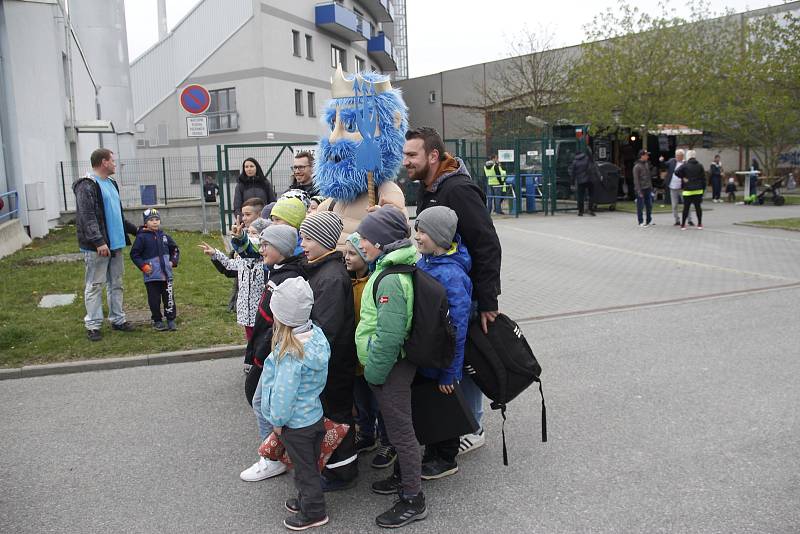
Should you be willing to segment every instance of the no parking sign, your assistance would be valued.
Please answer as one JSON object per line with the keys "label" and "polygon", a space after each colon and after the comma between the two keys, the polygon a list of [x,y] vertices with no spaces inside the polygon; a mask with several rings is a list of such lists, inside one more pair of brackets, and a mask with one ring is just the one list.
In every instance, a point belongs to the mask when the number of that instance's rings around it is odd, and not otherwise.
{"label": "no parking sign", "polygon": [[196,84],[185,87],[181,92],[179,100],[182,107],[186,112],[197,115],[205,112],[210,107],[210,94],[204,87]]}

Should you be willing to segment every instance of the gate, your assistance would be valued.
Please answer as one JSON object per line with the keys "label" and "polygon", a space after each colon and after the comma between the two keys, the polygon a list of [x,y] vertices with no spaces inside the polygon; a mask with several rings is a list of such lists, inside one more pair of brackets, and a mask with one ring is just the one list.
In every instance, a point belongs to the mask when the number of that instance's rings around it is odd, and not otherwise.
{"label": "gate", "polygon": [[261,166],[265,176],[272,185],[278,195],[290,187],[292,180],[291,168],[295,151],[308,150],[315,152],[317,142],[299,142],[295,143],[261,143],[217,145],[216,152],[218,173],[217,178],[220,194],[219,206],[221,230],[223,234],[233,225],[233,203],[232,198],[244,159],[252,157],[258,161]]}

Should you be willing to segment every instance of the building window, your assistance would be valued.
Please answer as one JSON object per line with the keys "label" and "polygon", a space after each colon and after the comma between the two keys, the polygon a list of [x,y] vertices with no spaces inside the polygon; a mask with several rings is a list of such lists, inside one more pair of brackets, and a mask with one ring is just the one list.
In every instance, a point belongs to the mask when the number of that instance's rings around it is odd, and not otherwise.
{"label": "building window", "polygon": [[344,49],[331,45],[331,67],[334,68],[341,64],[342,70],[347,71],[346,53]]}
{"label": "building window", "polygon": [[315,92],[307,92],[308,116],[311,117],[316,117],[316,115]]}
{"label": "building window", "polygon": [[306,53],[306,59],[313,61],[314,57],[313,50],[313,39],[311,35],[307,34],[305,35]]}
{"label": "building window", "polygon": [[356,70],[357,72],[361,72],[365,70],[365,60],[359,56],[355,56],[355,64]]}
{"label": "building window", "polygon": [[297,30],[292,30],[293,48],[293,55],[297,57],[301,57],[300,34]]}
{"label": "building window", "polygon": [[302,90],[296,89],[294,91],[294,95],[295,107],[296,115],[303,116],[303,94]]}
{"label": "building window", "polygon": [[436,91],[430,91],[429,94],[429,103],[434,103],[438,100],[437,99]]}
{"label": "building window", "polygon": [[209,91],[210,97],[210,105],[207,111],[209,132],[215,132],[233,130],[238,130],[238,114],[236,110],[236,92],[235,88],[226,88],[222,89]]}

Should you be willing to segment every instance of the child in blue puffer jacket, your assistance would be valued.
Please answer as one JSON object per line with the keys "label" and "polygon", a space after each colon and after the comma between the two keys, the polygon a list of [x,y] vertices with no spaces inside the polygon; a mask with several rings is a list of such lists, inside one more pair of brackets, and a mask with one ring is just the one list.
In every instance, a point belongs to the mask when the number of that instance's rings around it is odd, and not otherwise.
{"label": "child in blue puffer jacket", "polygon": [[[451,366],[445,369],[418,368],[418,373],[428,380],[437,380],[440,391],[445,394],[453,394],[455,383],[461,381],[464,356],[464,351],[471,309],[472,293],[472,282],[468,275],[471,268],[471,257],[456,231],[458,218],[454,210],[444,206],[435,206],[420,212],[415,222],[415,240],[422,257],[417,263],[417,267],[426,272],[439,281],[446,290],[451,319],[456,331],[455,353]],[[456,473],[458,468],[455,458],[458,453],[460,437],[456,436],[444,441],[426,445],[421,474],[423,480],[436,479]]]}
{"label": "child in blue puffer jacket", "polygon": [[301,277],[292,277],[273,288],[269,306],[273,316],[272,351],[264,362],[261,378],[261,408],[263,415],[273,427],[273,432],[279,437],[294,465],[297,498],[290,498],[285,503],[285,508],[294,514],[284,519],[284,526],[292,530],[304,530],[311,527],[323,525],[328,522],[318,463],[323,438],[325,434],[322,403],[319,398],[326,384],[331,350],[323,330],[312,323],[310,317],[314,299],[313,291],[307,281]]}
{"label": "child in blue puffer jacket", "polygon": [[[160,230],[160,215],[157,209],[151,208],[143,212],[143,225],[138,231],[130,252],[130,256],[135,265],[143,272],[148,302],[154,329],[159,331],[176,330],[176,310],[173,287],[173,268],[177,267],[179,259],[179,250],[175,242],[171,237]],[[163,301],[164,315],[167,322],[163,323],[161,307]]]}

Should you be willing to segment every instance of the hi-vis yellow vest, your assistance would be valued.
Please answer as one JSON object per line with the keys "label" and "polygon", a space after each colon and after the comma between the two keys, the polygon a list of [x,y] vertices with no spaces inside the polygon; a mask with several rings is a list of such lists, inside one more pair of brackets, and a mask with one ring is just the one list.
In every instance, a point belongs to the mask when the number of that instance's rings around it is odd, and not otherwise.
{"label": "hi-vis yellow vest", "polygon": [[[487,186],[498,186],[502,185],[505,186],[506,171],[498,164],[500,168],[500,177],[503,180],[498,179],[495,169],[495,164],[488,167],[485,166],[484,169],[485,175],[487,179]],[[503,187],[503,191],[505,191],[505,187]]]}

